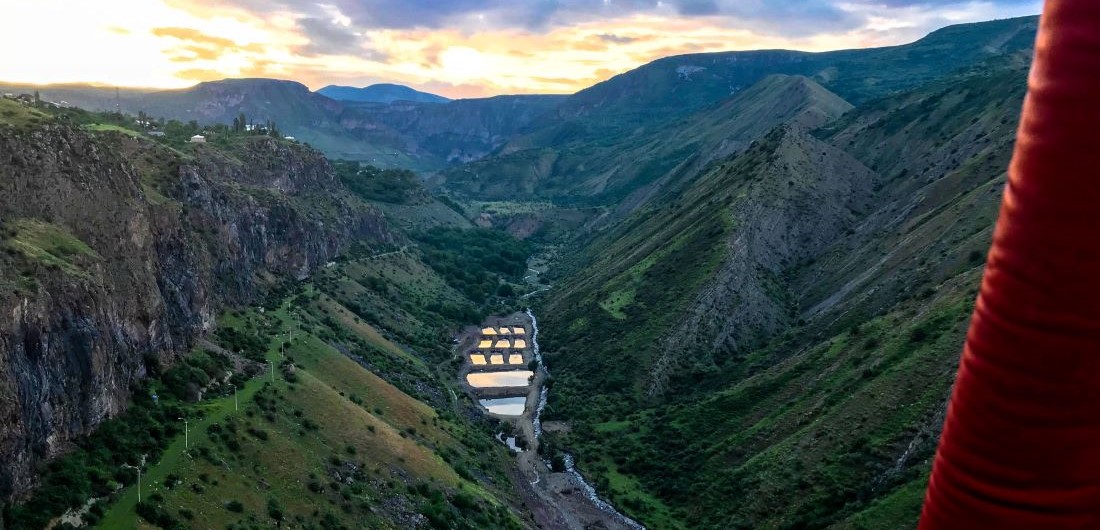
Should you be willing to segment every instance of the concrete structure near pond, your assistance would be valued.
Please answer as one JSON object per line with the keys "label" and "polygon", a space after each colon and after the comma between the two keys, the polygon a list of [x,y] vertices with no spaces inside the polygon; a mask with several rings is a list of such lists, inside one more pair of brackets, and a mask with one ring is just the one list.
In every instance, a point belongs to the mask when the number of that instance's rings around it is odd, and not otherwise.
{"label": "concrete structure near pond", "polygon": [[504,317],[490,317],[477,328],[469,328],[464,333],[464,338],[459,341],[459,347],[465,359],[460,374],[466,390],[477,400],[490,400],[507,399],[508,407],[496,406],[504,402],[489,401],[482,404],[489,414],[500,416],[516,416],[524,413],[527,407],[533,407],[538,397],[530,380],[534,373],[526,369],[534,358],[528,342],[527,317],[523,312]]}
{"label": "concrete structure near pond", "polygon": [[529,317],[524,313],[519,312],[506,316],[491,316],[478,326],[464,329],[456,340],[458,350],[464,361],[458,374],[466,392],[481,404],[486,413],[505,420],[515,420],[529,414],[536,408],[539,396],[537,383],[539,375],[528,369],[535,357],[530,340]]}

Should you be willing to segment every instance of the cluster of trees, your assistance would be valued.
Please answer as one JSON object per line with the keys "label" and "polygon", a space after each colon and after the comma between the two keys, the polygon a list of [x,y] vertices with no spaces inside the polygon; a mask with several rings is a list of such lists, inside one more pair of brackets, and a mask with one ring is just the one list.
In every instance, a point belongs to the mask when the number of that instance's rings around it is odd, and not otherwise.
{"label": "cluster of trees", "polygon": [[473,229],[463,229],[438,227],[415,235],[426,257],[424,261],[439,273],[447,283],[480,305],[493,295],[509,296],[515,293],[504,280],[518,280],[525,271],[528,257],[532,250],[530,243],[519,240],[502,231],[477,228]]}
{"label": "cluster of trees", "polygon": [[399,169],[382,169],[352,161],[338,160],[333,162],[333,167],[338,177],[348,189],[365,200],[377,201],[396,204],[409,204],[427,196],[426,192],[417,175],[411,171]]}
{"label": "cluster of trees", "polygon": [[276,123],[272,120],[266,120],[263,124],[258,124],[248,120],[243,112],[234,118],[230,131],[235,134],[267,135],[277,138],[281,136]]}

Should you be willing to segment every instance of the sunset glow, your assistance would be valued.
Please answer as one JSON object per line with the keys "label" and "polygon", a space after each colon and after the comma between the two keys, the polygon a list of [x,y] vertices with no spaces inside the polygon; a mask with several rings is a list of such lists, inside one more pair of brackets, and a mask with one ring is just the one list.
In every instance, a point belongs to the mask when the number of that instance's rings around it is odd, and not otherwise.
{"label": "sunset glow", "polygon": [[570,93],[657,58],[682,53],[771,48],[818,50],[885,45],[910,41],[932,29],[951,23],[1036,13],[1037,1],[988,2],[861,2],[797,1],[789,3],[817,18],[803,20],[794,8],[760,7],[757,13],[720,2],[561,1],[550,11],[541,3],[386,1],[365,0],[324,2],[239,0],[228,2],[167,0],[31,1],[2,0],[0,81],[30,83],[85,82],[124,86],[183,87],[202,81],[232,77],[268,77],[298,80],[315,89],[327,84],[365,85],[377,82],[396,82],[454,97],[510,93]]}

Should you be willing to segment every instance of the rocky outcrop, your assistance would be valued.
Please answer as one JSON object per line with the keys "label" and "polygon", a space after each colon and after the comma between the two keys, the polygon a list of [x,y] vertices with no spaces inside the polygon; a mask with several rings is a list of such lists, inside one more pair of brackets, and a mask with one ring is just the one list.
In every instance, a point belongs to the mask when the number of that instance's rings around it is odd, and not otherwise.
{"label": "rocky outcrop", "polygon": [[122,137],[97,138],[69,126],[53,123],[28,129],[0,128],[0,367],[0,498],[16,497],[34,486],[35,467],[65,451],[70,442],[125,409],[134,384],[147,375],[154,363],[166,364],[190,348],[197,336],[213,328],[220,306],[253,303],[265,290],[261,276],[303,277],[313,268],[331,260],[354,239],[385,241],[391,238],[380,214],[345,197],[325,158],[308,148],[266,138],[252,138],[242,147],[224,152],[212,146],[199,146],[187,155],[150,143]]}
{"label": "rocky outcrop", "polygon": [[706,283],[686,309],[680,323],[666,334],[662,341],[646,394],[652,397],[663,393],[671,365],[698,362],[713,364],[718,357],[750,349],[796,320],[795,297],[788,289],[785,277],[793,267],[812,258],[851,229],[868,204],[877,175],[854,158],[796,128],[784,127],[774,131],[728,166],[717,166],[699,182],[716,193],[729,188],[731,181],[748,181],[746,185],[735,187],[740,198],[731,205],[734,229],[726,242],[726,254],[713,277]]}

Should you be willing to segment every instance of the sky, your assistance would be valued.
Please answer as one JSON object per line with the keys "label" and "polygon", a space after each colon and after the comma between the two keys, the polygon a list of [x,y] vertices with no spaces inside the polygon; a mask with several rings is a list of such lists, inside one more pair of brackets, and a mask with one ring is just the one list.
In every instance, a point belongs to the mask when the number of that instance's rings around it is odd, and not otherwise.
{"label": "sky", "polygon": [[684,53],[779,48],[814,51],[902,44],[945,25],[1035,14],[1041,9],[1037,0],[322,0],[0,0],[0,81],[26,83],[86,82],[118,86],[177,88],[228,77],[265,77],[297,80],[314,89],[330,84],[361,86],[379,82],[397,82],[450,97],[473,97],[509,93],[571,93],[660,57]]}

